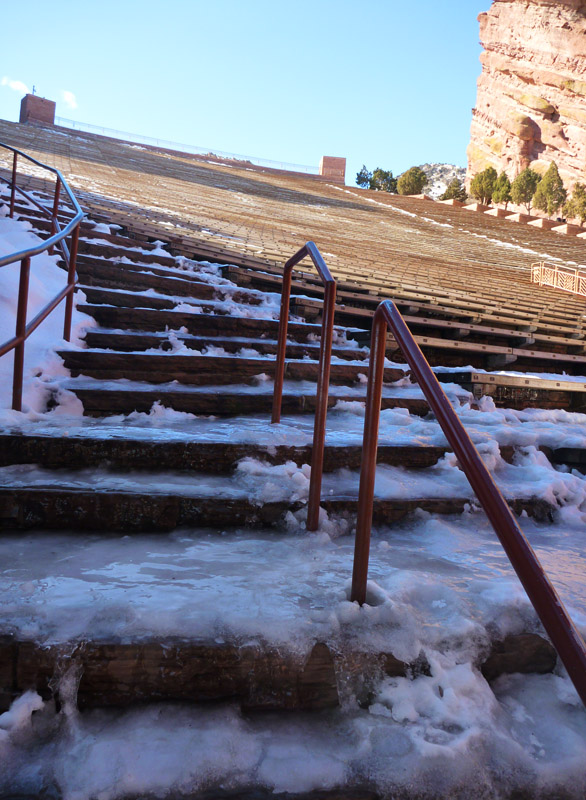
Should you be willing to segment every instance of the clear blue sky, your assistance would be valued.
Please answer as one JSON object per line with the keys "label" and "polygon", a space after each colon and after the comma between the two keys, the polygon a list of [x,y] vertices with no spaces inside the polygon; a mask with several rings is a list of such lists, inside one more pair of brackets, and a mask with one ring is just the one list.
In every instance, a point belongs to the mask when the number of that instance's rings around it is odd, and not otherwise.
{"label": "clear blue sky", "polygon": [[[22,90],[11,88],[5,79],[20,82],[57,102],[57,115],[71,119],[225,151],[315,166],[323,154],[348,158],[347,183],[353,183],[356,172],[364,162],[370,169],[380,166],[398,174],[410,166],[426,162],[448,162],[466,166],[465,154],[480,67],[477,14],[490,8],[490,0],[410,0],[206,0],[86,0],[82,3],[69,0],[31,0],[2,4],[3,37],[0,77],[0,118],[17,121]],[[73,93],[77,107],[66,104],[63,91]]]}

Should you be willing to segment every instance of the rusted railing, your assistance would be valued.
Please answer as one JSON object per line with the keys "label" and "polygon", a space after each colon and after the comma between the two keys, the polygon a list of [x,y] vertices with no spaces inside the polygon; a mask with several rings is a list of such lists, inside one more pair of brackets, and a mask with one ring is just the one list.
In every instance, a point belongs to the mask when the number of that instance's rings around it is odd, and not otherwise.
{"label": "rusted railing", "polygon": [[357,525],[351,599],[363,604],[366,598],[367,578],[376,466],[377,446],[387,328],[390,328],[459,462],[488,517],[510,561],[582,700],[586,706],[586,646],[503,497],[496,485],[394,303],[388,300],[381,303],[375,312],[372,330],[360,483]]}
{"label": "rusted railing", "polygon": [[536,262],[531,265],[531,279],[533,283],[549,286],[582,296],[586,296],[586,270],[552,264],[545,262]]}
{"label": "rusted railing", "polygon": [[293,268],[306,256],[310,257],[325,287],[323,307],[314,428],[308,510],[306,528],[310,531],[317,530],[319,518],[327,410],[336,291],[336,284],[315,244],[309,240],[285,265],[284,269],[274,387],[272,415],[272,423],[280,423],[283,387],[292,273]]}
{"label": "rusted railing", "polygon": [[[14,361],[12,406],[14,410],[20,411],[22,407],[22,388],[23,382],[25,341],[32,333],[61,302],[66,299],[63,334],[65,340],[70,340],[74,292],[77,278],[76,271],[76,263],[80,224],[83,217],[83,213],[77,201],[59,170],[44,164],[19,150],[11,146],[0,143],[0,147],[13,153],[12,171],[10,180],[0,176],[0,180],[10,187],[9,217],[14,216],[16,194],[22,195],[30,203],[40,210],[51,222],[51,236],[36,246],[0,258],[0,268],[20,260],[20,277],[15,332],[15,336],[0,346],[0,357],[14,349]],[[67,282],[63,290],[54,298],[27,324],[28,293],[31,258],[45,251],[52,255],[55,247],[59,249],[67,269]],[[53,205],[51,210],[17,185],[18,160],[19,156],[39,167],[52,173],[56,176]],[[71,220],[62,229],[58,217],[58,213],[61,188],[65,191],[75,212]],[[71,235],[70,250],[64,240]]]}

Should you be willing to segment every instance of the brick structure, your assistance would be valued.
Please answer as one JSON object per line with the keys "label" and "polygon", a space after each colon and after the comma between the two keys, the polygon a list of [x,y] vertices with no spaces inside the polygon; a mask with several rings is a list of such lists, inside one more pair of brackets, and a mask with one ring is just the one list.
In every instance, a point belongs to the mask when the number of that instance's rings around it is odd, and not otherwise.
{"label": "brick structure", "polygon": [[19,123],[36,122],[46,124],[54,124],[56,104],[55,102],[32,94],[28,94],[21,100],[20,114]]}
{"label": "brick structure", "polygon": [[320,162],[319,175],[325,177],[335,182],[345,183],[346,158],[323,156]]}

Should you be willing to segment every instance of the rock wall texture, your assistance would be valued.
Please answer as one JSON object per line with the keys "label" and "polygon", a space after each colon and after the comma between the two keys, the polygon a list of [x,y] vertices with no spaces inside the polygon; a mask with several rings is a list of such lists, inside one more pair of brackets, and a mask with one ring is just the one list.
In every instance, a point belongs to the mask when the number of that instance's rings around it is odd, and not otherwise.
{"label": "rock wall texture", "polygon": [[490,10],[479,15],[480,39],[485,51],[481,56],[482,72],[478,82],[477,104],[474,108],[468,157],[467,180],[491,164],[499,171],[504,169],[512,180],[527,165],[543,173],[552,161],[556,162],[567,187],[571,188],[577,180],[586,181],[586,0],[494,0]]}

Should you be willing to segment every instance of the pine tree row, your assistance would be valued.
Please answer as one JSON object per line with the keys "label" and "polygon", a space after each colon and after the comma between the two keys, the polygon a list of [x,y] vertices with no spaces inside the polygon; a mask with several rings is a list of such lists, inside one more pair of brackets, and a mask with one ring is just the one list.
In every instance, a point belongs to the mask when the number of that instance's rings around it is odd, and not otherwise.
{"label": "pine tree row", "polygon": [[507,175],[503,171],[499,176],[493,167],[489,167],[476,175],[472,180],[470,186],[470,195],[487,206],[491,203],[504,204],[505,210],[509,202],[524,206],[530,215],[532,207],[540,210],[552,217],[561,209],[566,218],[579,219],[581,226],[586,220],[586,187],[580,183],[576,183],[570,200],[556,165],[553,161],[543,176],[529,168],[524,169],[511,183]]}

